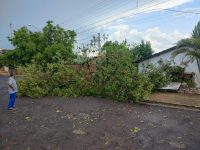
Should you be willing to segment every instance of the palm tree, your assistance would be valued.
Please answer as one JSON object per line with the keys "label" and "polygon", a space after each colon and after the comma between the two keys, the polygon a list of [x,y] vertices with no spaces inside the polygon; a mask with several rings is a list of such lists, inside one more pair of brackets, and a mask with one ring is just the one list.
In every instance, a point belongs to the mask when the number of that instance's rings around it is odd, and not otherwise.
{"label": "palm tree", "polygon": [[198,66],[199,74],[200,72],[200,20],[197,25],[195,27],[192,34],[192,37],[190,38],[180,40],[177,44],[177,49],[176,51],[172,53],[172,55],[174,58],[178,55],[184,53],[185,55],[185,57],[184,57],[187,63],[190,62],[194,62],[192,61],[196,60]]}
{"label": "palm tree", "polygon": [[200,20],[195,27],[192,33],[192,37],[195,38],[200,38]]}
{"label": "palm tree", "polygon": [[180,54],[184,53],[185,54],[185,58],[187,63],[190,62],[194,62],[192,61],[196,60],[198,66],[199,74],[200,72],[200,38],[187,38],[189,39],[184,39],[179,41],[177,44],[177,50],[172,54],[174,58],[175,57]]}

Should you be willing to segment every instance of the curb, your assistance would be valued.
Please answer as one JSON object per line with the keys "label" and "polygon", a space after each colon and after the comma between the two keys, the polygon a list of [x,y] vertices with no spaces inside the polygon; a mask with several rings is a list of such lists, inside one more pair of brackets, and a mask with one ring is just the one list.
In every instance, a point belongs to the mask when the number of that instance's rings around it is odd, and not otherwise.
{"label": "curb", "polygon": [[4,73],[0,73],[0,76],[8,76],[10,75],[5,73],[4,75]]}
{"label": "curb", "polygon": [[200,111],[200,107],[189,106],[185,105],[175,104],[167,103],[155,102],[147,101],[143,101],[145,102],[140,102],[140,104],[153,106],[157,106],[169,108],[173,108],[187,110],[196,111]]}

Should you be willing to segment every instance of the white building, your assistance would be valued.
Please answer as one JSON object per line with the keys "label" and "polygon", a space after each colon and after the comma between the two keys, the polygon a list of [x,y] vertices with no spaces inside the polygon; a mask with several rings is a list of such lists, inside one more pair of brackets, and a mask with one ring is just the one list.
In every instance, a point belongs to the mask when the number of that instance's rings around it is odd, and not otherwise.
{"label": "white building", "polygon": [[0,47],[0,54],[3,54],[10,51],[11,50],[5,49],[1,49]]}
{"label": "white building", "polygon": [[195,60],[191,63],[189,63],[185,66],[183,64],[184,61],[183,60],[185,55],[184,54],[180,54],[178,55],[174,58],[173,59],[172,54],[176,49],[176,47],[171,47],[173,48],[170,48],[155,54],[145,59],[140,61],[138,65],[138,68],[140,72],[142,71],[143,67],[151,63],[155,65],[159,63],[157,62],[161,60],[165,61],[169,61],[173,62],[172,65],[180,66],[185,68],[185,73],[189,73],[194,74],[194,80],[196,87],[200,88],[200,75],[197,64],[196,60]]}

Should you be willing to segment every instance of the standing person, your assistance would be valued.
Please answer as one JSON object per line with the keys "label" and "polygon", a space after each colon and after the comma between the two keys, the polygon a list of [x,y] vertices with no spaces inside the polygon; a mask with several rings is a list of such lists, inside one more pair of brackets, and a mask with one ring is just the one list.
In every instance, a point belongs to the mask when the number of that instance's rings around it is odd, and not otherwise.
{"label": "standing person", "polygon": [[14,108],[15,100],[16,100],[17,86],[15,78],[15,75],[12,73],[10,73],[10,76],[8,82],[8,90],[10,97],[8,105],[8,110],[12,110]]}

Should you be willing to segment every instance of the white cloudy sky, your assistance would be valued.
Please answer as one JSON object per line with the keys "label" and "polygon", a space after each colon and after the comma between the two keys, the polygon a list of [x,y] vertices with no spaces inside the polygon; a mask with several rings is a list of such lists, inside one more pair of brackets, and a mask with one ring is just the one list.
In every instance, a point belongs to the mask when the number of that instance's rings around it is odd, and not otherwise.
{"label": "white cloudy sky", "polygon": [[109,38],[112,40],[122,41],[123,39],[127,39],[134,42],[139,43],[141,40],[150,41],[155,52],[158,52],[165,49],[170,47],[176,43],[176,41],[180,40],[182,38],[186,38],[190,36],[189,34],[183,34],[178,31],[179,30],[174,30],[173,32],[169,33],[162,32],[158,27],[149,28],[144,31],[140,31],[135,28],[132,28],[128,26],[130,25],[121,24],[123,25],[113,26],[109,27],[115,31],[113,33]]}
{"label": "white cloudy sky", "polygon": [[[176,44],[177,41],[183,38],[189,37],[194,27],[200,19],[200,4],[199,0],[83,0],[41,0],[0,0],[0,18],[1,22],[0,27],[0,48],[8,48],[12,49],[13,47],[8,41],[6,37],[11,35],[11,32],[18,29],[23,26],[26,26],[33,31],[40,30],[44,27],[46,20],[53,20],[55,24],[58,24],[66,29],[73,29],[78,33],[77,40],[80,44],[89,42],[89,41],[93,35],[97,35],[98,32],[108,34],[110,40],[115,40],[122,41],[125,39],[132,43],[139,43],[141,40],[150,41],[155,52],[159,52]],[[170,9],[179,10],[192,13],[181,13],[162,9]],[[27,26],[29,24],[33,26]],[[11,29],[10,24],[12,24]]]}
{"label": "white cloudy sky", "polygon": [[[139,43],[141,40],[150,41],[155,52],[158,52],[174,46],[179,39],[190,37],[193,28],[197,22],[200,18],[200,7],[195,3],[198,3],[197,0],[170,0],[164,3],[158,1],[158,5],[154,6],[154,4],[148,4],[135,10],[130,11],[120,15],[113,18],[109,18],[112,22],[112,19],[122,18],[124,19],[118,19],[118,21],[114,21],[109,24],[105,26],[103,30],[110,33],[109,39],[112,40],[122,41],[126,39],[131,42]],[[167,8],[189,12],[196,12],[194,13],[190,13],[168,12],[162,10],[164,9],[169,9]],[[131,17],[124,17],[131,13],[136,15],[131,15]],[[141,12],[142,12],[140,16],[136,16]],[[200,1],[198,5],[200,6]],[[143,13],[144,11],[145,9],[145,13]],[[106,20],[104,23],[108,21]]]}
{"label": "white cloudy sky", "polygon": [[[159,52],[175,45],[180,39],[190,37],[192,31],[194,27],[200,19],[200,2],[197,0],[154,0],[153,3],[147,3],[151,1],[143,1],[143,3],[139,4],[138,8],[132,9],[123,13],[117,13],[111,17],[105,17],[99,21],[95,24],[97,31],[109,34],[109,40],[118,41],[128,40],[128,42],[133,43],[138,43],[142,41],[140,40],[150,41],[155,52]],[[170,11],[162,10],[164,9],[180,10],[186,12],[192,12],[190,13],[186,13]]]}

